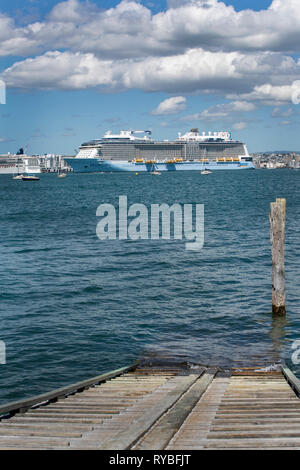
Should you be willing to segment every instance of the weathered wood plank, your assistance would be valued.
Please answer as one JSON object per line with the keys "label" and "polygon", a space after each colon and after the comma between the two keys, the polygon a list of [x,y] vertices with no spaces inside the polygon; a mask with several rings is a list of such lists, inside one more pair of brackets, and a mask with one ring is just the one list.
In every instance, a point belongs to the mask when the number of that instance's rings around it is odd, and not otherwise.
{"label": "weathered wood plank", "polygon": [[282,369],[283,374],[288,383],[299,398],[300,395],[300,380],[294,375],[290,369],[285,366],[283,366]]}
{"label": "weathered wood plank", "polygon": [[26,417],[26,415],[24,415],[24,417],[13,418],[10,420],[14,423],[23,423],[27,424],[34,423],[62,423],[95,424],[101,424],[104,420],[100,418],[89,417],[91,418],[74,418],[70,417],[66,418],[62,417]]}
{"label": "weathered wood plank", "polygon": [[0,440],[3,440],[7,436],[14,436],[16,437],[21,436],[25,436],[29,437],[33,436],[42,437],[61,437],[74,438],[78,438],[82,437],[82,433],[69,430],[60,430],[57,428],[53,430],[45,428],[36,428],[38,429],[31,428],[9,427],[0,427]]}
{"label": "weathered wood plank", "polygon": [[136,450],[157,450],[164,449],[178,430],[186,418],[190,413],[205,391],[210,383],[212,382],[217,370],[214,369],[207,372],[195,382],[190,389],[169,413],[160,420],[144,437],[134,448]]}
{"label": "weathered wood plank", "polygon": [[269,439],[278,438],[285,438],[289,437],[294,438],[300,438],[300,428],[297,430],[289,430],[291,429],[280,430],[270,429],[265,430],[257,430],[243,431],[239,430],[235,431],[222,431],[224,432],[216,431],[211,430],[208,436],[208,439],[246,439],[253,438],[262,439],[271,438]]}
{"label": "weathered wood plank", "polygon": [[280,438],[260,439],[251,438],[247,439],[215,440],[209,440],[204,443],[204,449],[219,449],[221,448],[226,449],[251,448],[256,449],[262,449],[266,447],[271,448],[275,447],[278,448],[283,448],[287,447],[294,448],[300,448],[300,438]]}

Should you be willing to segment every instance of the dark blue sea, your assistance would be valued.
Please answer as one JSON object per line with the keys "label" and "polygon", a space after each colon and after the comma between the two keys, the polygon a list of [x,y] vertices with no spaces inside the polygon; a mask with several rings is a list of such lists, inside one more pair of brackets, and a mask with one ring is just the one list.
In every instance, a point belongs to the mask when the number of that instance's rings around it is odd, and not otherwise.
{"label": "dark blue sea", "polygon": [[[300,171],[284,170],[216,171],[206,176],[193,172],[164,173],[160,176],[127,174],[70,174],[62,180],[53,174],[42,175],[39,182],[14,181],[11,175],[0,175],[0,297],[1,319],[0,340],[6,343],[6,364],[0,365],[0,402],[4,403],[48,391],[131,363],[137,358],[169,356],[196,363],[226,366],[269,365],[283,358],[300,378],[300,366],[291,361],[293,340],[300,340]],[[148,207],[156,203],[205,204],[205,241],[203,249],[197,252],[185,250],[185,240],[99,240],[96,235],[96,211],[99,204],[110,203],[117,206],[119,195],[128,195],[128,204],[143,203]],[[273,318],[271,312],[271,260],[268,213],[270,204],[277,197],[287,198],[286,243],[287,319]]]}

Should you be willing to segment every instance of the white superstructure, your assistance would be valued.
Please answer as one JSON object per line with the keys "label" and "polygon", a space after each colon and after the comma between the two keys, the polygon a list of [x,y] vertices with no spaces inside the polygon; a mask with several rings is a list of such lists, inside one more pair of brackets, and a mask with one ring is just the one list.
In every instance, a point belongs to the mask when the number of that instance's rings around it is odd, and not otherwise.
{"label": "white superstructure", "polygon": [[[151,141],[150,134],[151,136],[151,131],[147,130],[146,131],[142,130],[121,130],[119,134],[112,134],[111,131],[108,131],[104,134],[103,139],[113,140],[114,139],[121,140],[138,141],[136,140],[143,141]],[[143,134],[141,133],[146,134],[142,137],[136,137],[135,133],[136,134]]]}
{"label": "white superstructure", "polygon": [[178,139],[176,140],[183,142],[193,142],[191,141],[200,142],[211,142],[215,141],[218,142],[222,141],[227,142],[231,140],[231,133],[226,131],[213,132],[209,132],[206,135],[203,131],[201,135],[196,127],[195,129],[191,129],[190,131],[183,135],[180,133],[178,133]]}

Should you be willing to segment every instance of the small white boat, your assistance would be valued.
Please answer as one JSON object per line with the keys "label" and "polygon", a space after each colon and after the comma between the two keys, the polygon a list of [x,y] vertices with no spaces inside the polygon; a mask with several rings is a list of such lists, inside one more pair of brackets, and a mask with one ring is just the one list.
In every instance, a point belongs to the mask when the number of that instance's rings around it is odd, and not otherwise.
{"label": "small white boat", "polygon": [[201,174],[206,175],[206,174],[210,174],[213,172],[210,170],[205,169],[201,171]]}
{"label": "small white boat", "polygon": [[24,176],[23,174],[22,179],[24,181],[39,181],[40,179],[39,177],[31,175],[28,175]]}
{"label": "small white boat", "polygon": [[67,174],[63,172],[59,172],[57,176],[59,177],[57,178],[64,178],[68,175]]}
{"label": "small white boat", "polygon": [[16,180],[21,180],[22,179],[24,175],[20,174],[13,176],[13,179]]}
{"label": "small white boat", "polygon": [[157,166],[154,164],[153,163],[151,170],[151,174],[154,175],[161,175],[161,172],[159,172]]}

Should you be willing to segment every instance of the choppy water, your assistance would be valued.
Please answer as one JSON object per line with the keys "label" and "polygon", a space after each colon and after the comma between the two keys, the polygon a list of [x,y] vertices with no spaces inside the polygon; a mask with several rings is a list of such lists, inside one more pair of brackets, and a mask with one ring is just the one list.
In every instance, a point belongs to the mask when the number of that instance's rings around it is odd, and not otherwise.
{"label": "choppy water", "polygon": [[[64,179],[51,175],[42,175],[39,182],[14,181],[11,176],[0,175],[1,216],[0,221],[0,293],[1,325],[0,340],[5,341],[7,350],[7,364],[0,366],[0,401],[5,402],[44,392],[128,364],[144,354],[179,356],[194,362],[225,365],[269,364],[283,357],[296,374],[300,375],[300,367],[291,363],[291,343],[300,337],[299,247],[300,215],[300,172],[288,170],[262,171],[221,171],[205,176],[191,172],[164,173],[160,176],[125,174],[73,174]],[[96,209],[103,201],[117,205],[119,195],[128,195],[128,203],[140,202],[149,206],[154,203],[205,203],[205,246],[200,252],[186,251],[183,241],[99,241],[96,235]],[[287,297],[287,320],[274,320],[271,314],[271,264],[268,215],[269,205],[276,197],[287,197],[286,254]]]}

